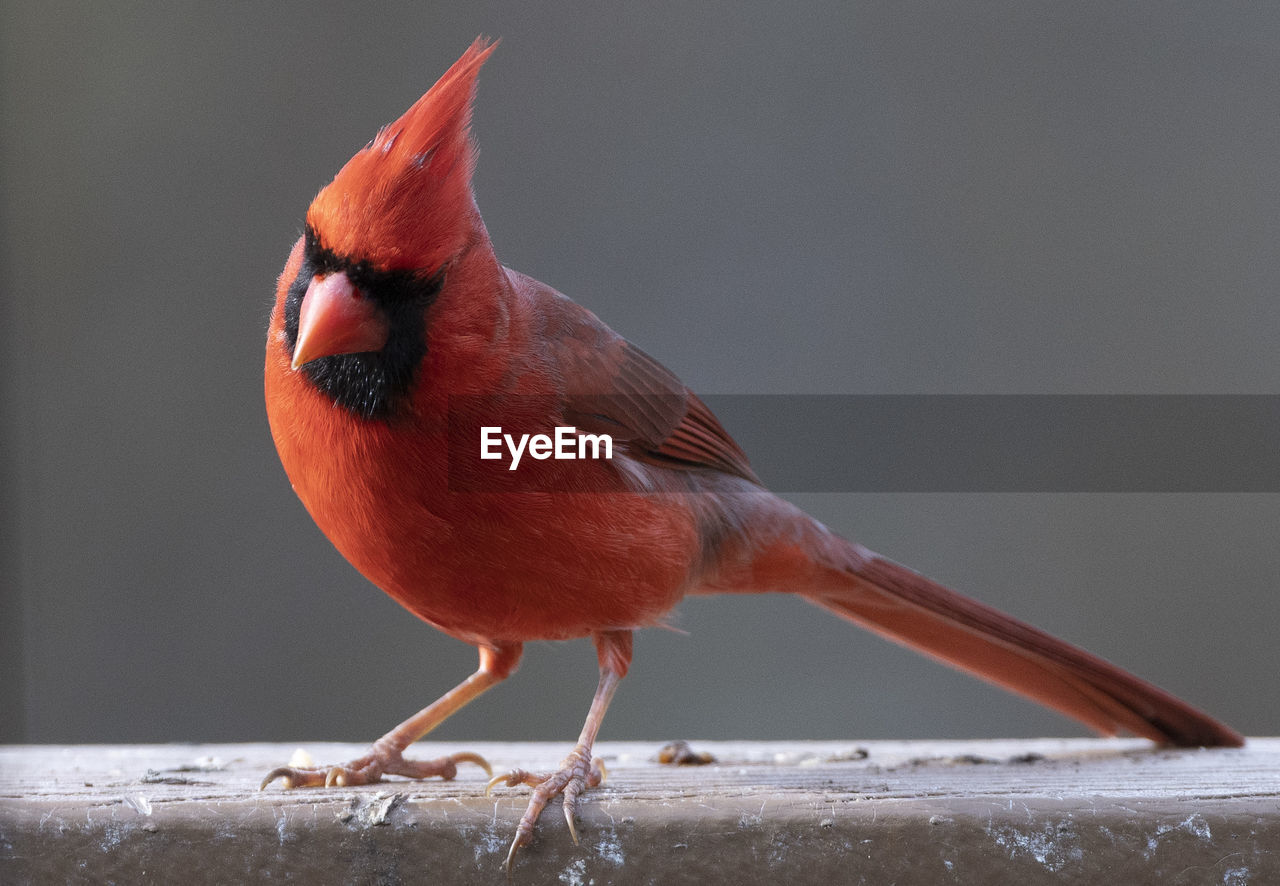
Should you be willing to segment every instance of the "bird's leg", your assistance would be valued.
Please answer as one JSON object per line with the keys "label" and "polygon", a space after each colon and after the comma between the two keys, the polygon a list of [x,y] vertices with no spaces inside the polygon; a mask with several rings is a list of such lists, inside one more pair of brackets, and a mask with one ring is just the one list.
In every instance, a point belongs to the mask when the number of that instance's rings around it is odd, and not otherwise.
{"label": "bird's leg", "polygon": [[409,760],[402,755],[405,750],[470,701],[514,672],[521,656],[522,646],[517,643],[491,647],[480,647],[480,662],[478,670],[432,704],[412,716],[373,743],[369,753],[342,765],[313,767],[282,766],[269,772],[259,788],[264,788],[276,779],[281,779],[285,788],[319,786],[340,786],[376,783],[385,775],[397,775],[417,779],[439,776],[448,781],[456,775],[457,763],[468,762],[481,766],[490,775],[493,771],[485,758],[473,753],[463,752],[428,761]]}
{"label": "bird's leg", "polygon": [[505,863],[508,872],[517,850],[531,842],[534,827],[548,800],[562,793],[564,813],[574,843],[578,841],[574,819],[579,795],[587,788],[599,785],[604,777],[603,763],[592,756],[592,748],[607,708],[619,682],[627,673],[632,653],[632,633],[628,631],[607,631],[594,636],[600,665],[600,680],[586,720],[577,743],[555,772],[539,775],[518,769],[495,777],[489,782],[489,790],[500,783],[509,786],[524,784],[534,788],[529,804],[519,824]]}

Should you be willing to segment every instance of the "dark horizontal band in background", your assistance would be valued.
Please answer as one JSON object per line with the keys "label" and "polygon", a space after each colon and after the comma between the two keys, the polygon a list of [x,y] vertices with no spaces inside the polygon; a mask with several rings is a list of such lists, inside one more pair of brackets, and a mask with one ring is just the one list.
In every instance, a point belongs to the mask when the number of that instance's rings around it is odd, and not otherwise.
{"label": "dark horizontal band in background", "polygon": [[766,486],[782,492],[1280,492],[1280,395],[722,395],[703,398],[747,453]]}

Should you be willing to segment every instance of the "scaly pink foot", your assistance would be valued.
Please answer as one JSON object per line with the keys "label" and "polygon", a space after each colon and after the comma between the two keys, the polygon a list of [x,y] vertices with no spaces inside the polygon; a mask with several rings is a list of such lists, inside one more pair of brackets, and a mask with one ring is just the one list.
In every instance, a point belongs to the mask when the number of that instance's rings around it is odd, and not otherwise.
{"label": "scaly pink foot", "polygon": [[379,782],[383,775],[397,775],[414,779],[424,779],[435,775],[449,781],[457,775],[457,764],[465,762],[476,764],[492,776],[492,768],[484,758],[474,753],[462,752],[429,761],[411,760],[404,758],[400,749],[376,741],[368,754],[342,765],[313,767],[299,766],[278,767],[267,774],[260,786],[260,791],[277,779],[282,779],[284,789],[299,787],[362,785]]}
{"label": "scaly pink foot", "polygon": [[592,757],[590,748],[579,745],[560,763],[560,769],[550,774],[537,775],[519,769],[493,777],[486,788],[486,797],[496,785],[503,784],[509,787],[524,784],[534,788],[529,804],[519,824],[504,865],[509,872],[517,850],[530,843],[536,823],[547,803],[558,794],[563,794],[564,815],[574,843],[578,842],[574,818],[580,794],[586,789],[600,785],[606,776],[602,760]]}

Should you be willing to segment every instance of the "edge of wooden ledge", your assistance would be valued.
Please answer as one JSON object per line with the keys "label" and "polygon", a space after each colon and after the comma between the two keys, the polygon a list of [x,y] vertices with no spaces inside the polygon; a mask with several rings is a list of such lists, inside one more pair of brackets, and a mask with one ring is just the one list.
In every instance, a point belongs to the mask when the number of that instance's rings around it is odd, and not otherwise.
{"label": "edge of wooden ledge", "polygon": [[[706,766],[669,767],[655,762],[661,742],[601,742],[597,749],[611,773],[606,785],[588,794],[579,817],[580,846],[573,845],[557,802],[544,813],[534,844],[520,854],[515,873],[531,882],[701,882],[733,878],[745,884],[791,879],[880,882],[1280,882],[1280,738],[1255,738],[1240,750],[1161,749],[1137,738],[954,741],[690,742],[716,759]],[[415,882],[429,872],[434,883],[501,879],[500,865],[528,792],[508,789],[483,797],[484,772],[469,766],[453,782],[389,780],[378,785],[318,790],[255,790],[264,772],[286,761],[297,745],[287,744],[0,746],[0,882],[132,882],[178,876],[190,883],[295,879],[301,882]],[[417,744],[413,755],[427,758],[467,748],[488,757],[498,768],[550,769],[569,748],[565,743],[450,742]],[[316,760],[339,762],[364,752],[361,745],[304,743]]]}

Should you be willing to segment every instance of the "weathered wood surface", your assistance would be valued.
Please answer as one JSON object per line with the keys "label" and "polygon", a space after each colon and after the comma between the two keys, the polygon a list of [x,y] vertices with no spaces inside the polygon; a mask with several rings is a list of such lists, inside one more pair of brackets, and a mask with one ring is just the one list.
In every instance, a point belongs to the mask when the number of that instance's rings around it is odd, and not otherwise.
{"label": "weathered wood surface", "polygon": [[[692,742],[718,761],[698,768],[663,766],[654,761],[661,743],[603,743],[597,748],[610,770],[606,785],[587,794],[579,819],[580,846],[572,843],[557,800],[544,814],[535,842],[518,856],[512,880],[521,883],[1005,883],[1280,884],[1280,739],[1255,739],[1243,750],[1160,750],[1141,740],[1069,740],[928,742]],[[293,745],[0,746],[0,883],[401,883],[504,882],[501,863],[528,789],[500,789],[485,799],[483,771],[466,766],[454,782],[391,782],[351,788],[257,791],[262,774],[291,757]],[[468,744],[499,768],[549,769],[567,749],[566,744]],[[362,746],[314,743],[306,748],[318,760],[337,763],[362,753]],[[415,757],[438,756],[460,748],[426,742],[415,747]]]}

